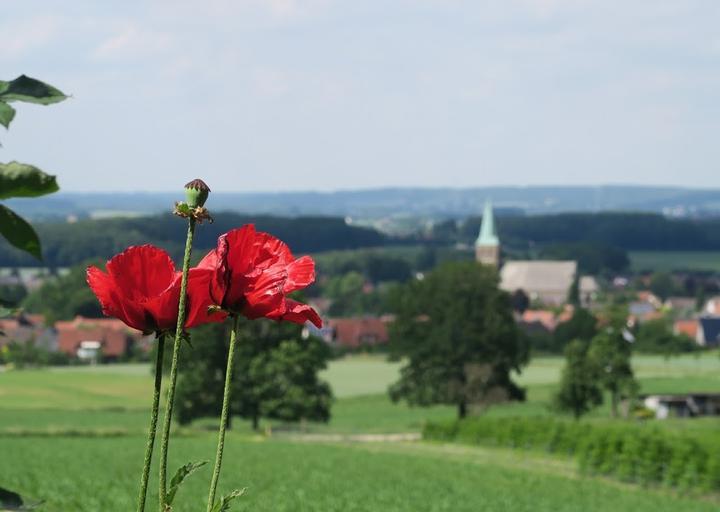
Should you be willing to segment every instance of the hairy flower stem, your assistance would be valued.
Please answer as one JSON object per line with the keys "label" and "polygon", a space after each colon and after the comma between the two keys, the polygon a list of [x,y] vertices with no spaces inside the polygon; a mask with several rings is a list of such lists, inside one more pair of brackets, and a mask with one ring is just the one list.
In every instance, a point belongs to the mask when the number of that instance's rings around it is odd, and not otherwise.
{"label": "hairy flower stem", "polygon": [[231,389],[231,382],[235,347],[237,340],[238,322],[238,317],[236,314],[233,318],[228,355],[224,388],[222,410],[219,428],[217,449],[215,463],[209,493],[207,511],[211,512],[215,501],[215,496],[220,474],[224,447],[226,429],[228,420]]}
{"label": "hairy flower stem", "polygon": [[155,373],[154,390],[149,431],[146,447],[143,471],[141,478],[141,486],[138,501],[137,512],[144,512],[151,464],[157,427],[162,378],[162,372],[164,349],[165,336],[162,334],[157,337],[157,349]]}
{"label": "hairy flower stem", "polygon": [[164,417],[160,456],[159,485],[159,512],[166,512],[167,472],[168,449],[173,407],[177,378],[178,356],[182,341],[185,318],[187,283],[195,224],[195,219],[191,217],[189,221],[183,262],[179,306],[176,331],[174,343],[170,376],[170,382],[166,402]]}

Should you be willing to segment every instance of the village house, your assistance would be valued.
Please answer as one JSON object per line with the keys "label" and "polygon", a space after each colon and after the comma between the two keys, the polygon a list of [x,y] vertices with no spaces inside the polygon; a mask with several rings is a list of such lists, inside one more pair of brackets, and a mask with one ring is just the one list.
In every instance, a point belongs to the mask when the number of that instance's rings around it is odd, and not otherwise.
{"label": "village house", "polygon": [[557,325],[557,321],[555,313],[549,310],[525,310],[520,317],[520,322],[527,325],[538,324],[547,332],[553,332]]}
{"label": "village house", "polygon": [[707,300],[704,306],[703,310],[703,314],[714,316],[720,316],[720,297],[716,296]]}
{"label": "village house", "polygon": [[648,321],[662,319],[665,315],[663,308],[663,302],[655,295],[649,291],[639,291],[635,300],[628,305],[629,321],[632,324],[643,323]]}
{"label": "village house", "polygon": [[720,415],[720,394],[714,393],[693,393],[691,394],[679,394],[645,395],[639,397],[645,407],[654,412],[657,419],[664,419],[672,417],[691,417],[713,415]]}
{"label": "village house", "polygon": [[521,313],[516,313],[515,318],[518,326],[526,333],[530,335],[545,334],[552,334],[556,329],[559,324],[569,321],[572,317],[574,313],[574,306],[567,304],[559,313],[555,311],[546,309],[538,310],[528,309]]}
{"label": "village house", "polygon": [[388,330],[388,324],[392,322],[393,318],[389,315],[378,317],[353,317],[329,319],[327,322],[327,334],[326,341],[333,345],[348,348],[358,348],[366,346],[370,346],[381,345],[387,343],[389,339]]}
{"label": "village house", "polygon": [[720,317],[703,316],[698,319],[698,327],[695,339],[698,344],[702,346],[716,346],[720,345]]}
{"label": "village house", "polygon": [[45,319],[43,315],[22,313],[12,318],[0,319],[0,348],[12,342],[23,343],[33,342],[36,346],[49,351],[57,351],[57,338],[54,329],[50,328],[45,325]]}
{"label": "village house", "polygon": [[694,340],[698,339],[697,338],[699,323],[698,319],[678,319],[673,324],[673,334],[678,335],[684,335]]}
{"label": "village house", "polygon": [[549,310],[527,310],[520,314],[516,314],[516,321],[519,328],[529,335],[546,334],[552,333],[557,326],[558,320],[554,312]]}
{"label": "village house", "polygon": [[696,299],[689,297],[668,297],[663,304],[664,308],[673,311],[674,314],[685,318],[692,316],[696,310]]}
{"label": "village house", "polygon": [[97,355],[107,362],[119,359],[131,353],[133,347],[138,346],[144,349],[148,346],[148,338],[139,331],[128,327],[120,320],[109,318],[87,318],[78,316],[71,321],[59,321],[54,325],[57,332],[57,344],[59,350],[73,357],[80,357],[84,359],[92,359]]}
{"label": "village house", "polygon": [[660,309],[663,304],[660,298],[655,295],[655,294],[648,290],[642,290],[637,292],[637,301],[641,303],[647,303],[651,305],[655,309]]}

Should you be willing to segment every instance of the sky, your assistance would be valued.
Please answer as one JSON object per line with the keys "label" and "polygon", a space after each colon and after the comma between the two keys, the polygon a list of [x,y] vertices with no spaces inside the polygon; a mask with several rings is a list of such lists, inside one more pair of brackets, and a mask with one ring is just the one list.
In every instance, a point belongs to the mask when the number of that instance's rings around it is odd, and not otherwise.
{"label": "sky", "polygon": [[0,128],[0,159],[28,162],[58,176],[62,189],[76,191],[172,191],[194,177],[203,177],[214,191],[331,190],[398,186],[441,187],[630,184],[720,188],[720,2],[713,0],[174,0],[74,1],[0,0],[0,67],[5,81],[23,73],[47,81],[73,97],[50,107],[16,104],[18,113],[8,132]]}

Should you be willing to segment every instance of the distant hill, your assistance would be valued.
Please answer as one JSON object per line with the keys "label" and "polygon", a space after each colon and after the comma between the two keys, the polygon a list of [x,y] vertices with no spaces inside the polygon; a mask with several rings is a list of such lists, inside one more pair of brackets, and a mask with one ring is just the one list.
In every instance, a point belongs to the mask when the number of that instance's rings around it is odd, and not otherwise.
{"label": "distant hill", "polygon": [[[326,192],[232,193],[213,192],[209,206],[212,210],[287,216],[314,215],[348,216],[361,219],[374,219],[392,216],[404,216],[428,218],[452,217],[457,218],[480,214],[485,200],[490,198],[500,210],[518,213],[537,214],[568,212],[625,211],[657,212],[672,216],[720,216],[720,190],[706,190],[669,187],[619,186],[575,187],[548,186],[544,187],[495,187],[456,189],[450,188],[391,188]],[[83,193],[61,192],[50,196],[30,200],[18,199],[9,201],[13,208],[31,218],[64,218],[71,214],[77,217],[152,214],[170,210],[174,201],[182,198],[179,193]]]}

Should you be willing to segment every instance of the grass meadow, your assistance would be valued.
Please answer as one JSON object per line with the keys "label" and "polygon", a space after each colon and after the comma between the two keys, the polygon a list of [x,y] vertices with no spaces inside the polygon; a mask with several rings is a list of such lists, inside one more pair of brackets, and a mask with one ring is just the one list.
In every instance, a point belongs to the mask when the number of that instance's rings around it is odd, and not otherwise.
{"label": "grass meadow", "polygon": [[[255,435],[244,422],[235,421],[227,446],[222,487],[245,486],[248,494],[236,503],[232,510],[275,511],[606,511],[708,511],[720,508],[718,496],[681,495],[662,488],[644,488],[601,478],[580,477],[572,460],[545,454],[502,449],[417,442],[318,442],[311,437],[286,436],[288,426],[272,424],[273,436]],[[133,511],[142,454],[152,380],[147,365],[110,366],[0,372],[0,485],[46,501],[43,511]],[[390,402],[384,391],[395,378],[399,367],[374,356],[359,356],[333,362],[325,374],[337,395],[329,425],[306,425],[303,432],[343,434],[419,432],[426,420],[452,419],[456,411],[451,407],[414,408]],[[644,391],[720,391],[720,358],[714,353],[671,359],[647,356],[634,357],[634,365]],[[550,415],[548,404],[563,365],[559,357],[537,358],[517,379],[528,388],[528,402],[493,407],[487,415]],[[214,420],[207,419],[180,430],[171,445],[172,468],[192,460],[211,460],[215,448]],[[202,468],[181,491],[175,511],[202,510],[210,469]],[[662,421],[663,429],[716,431],[720,425],[716,419]],[[588,421],[607,417],[607,408],[600,408]]]}

